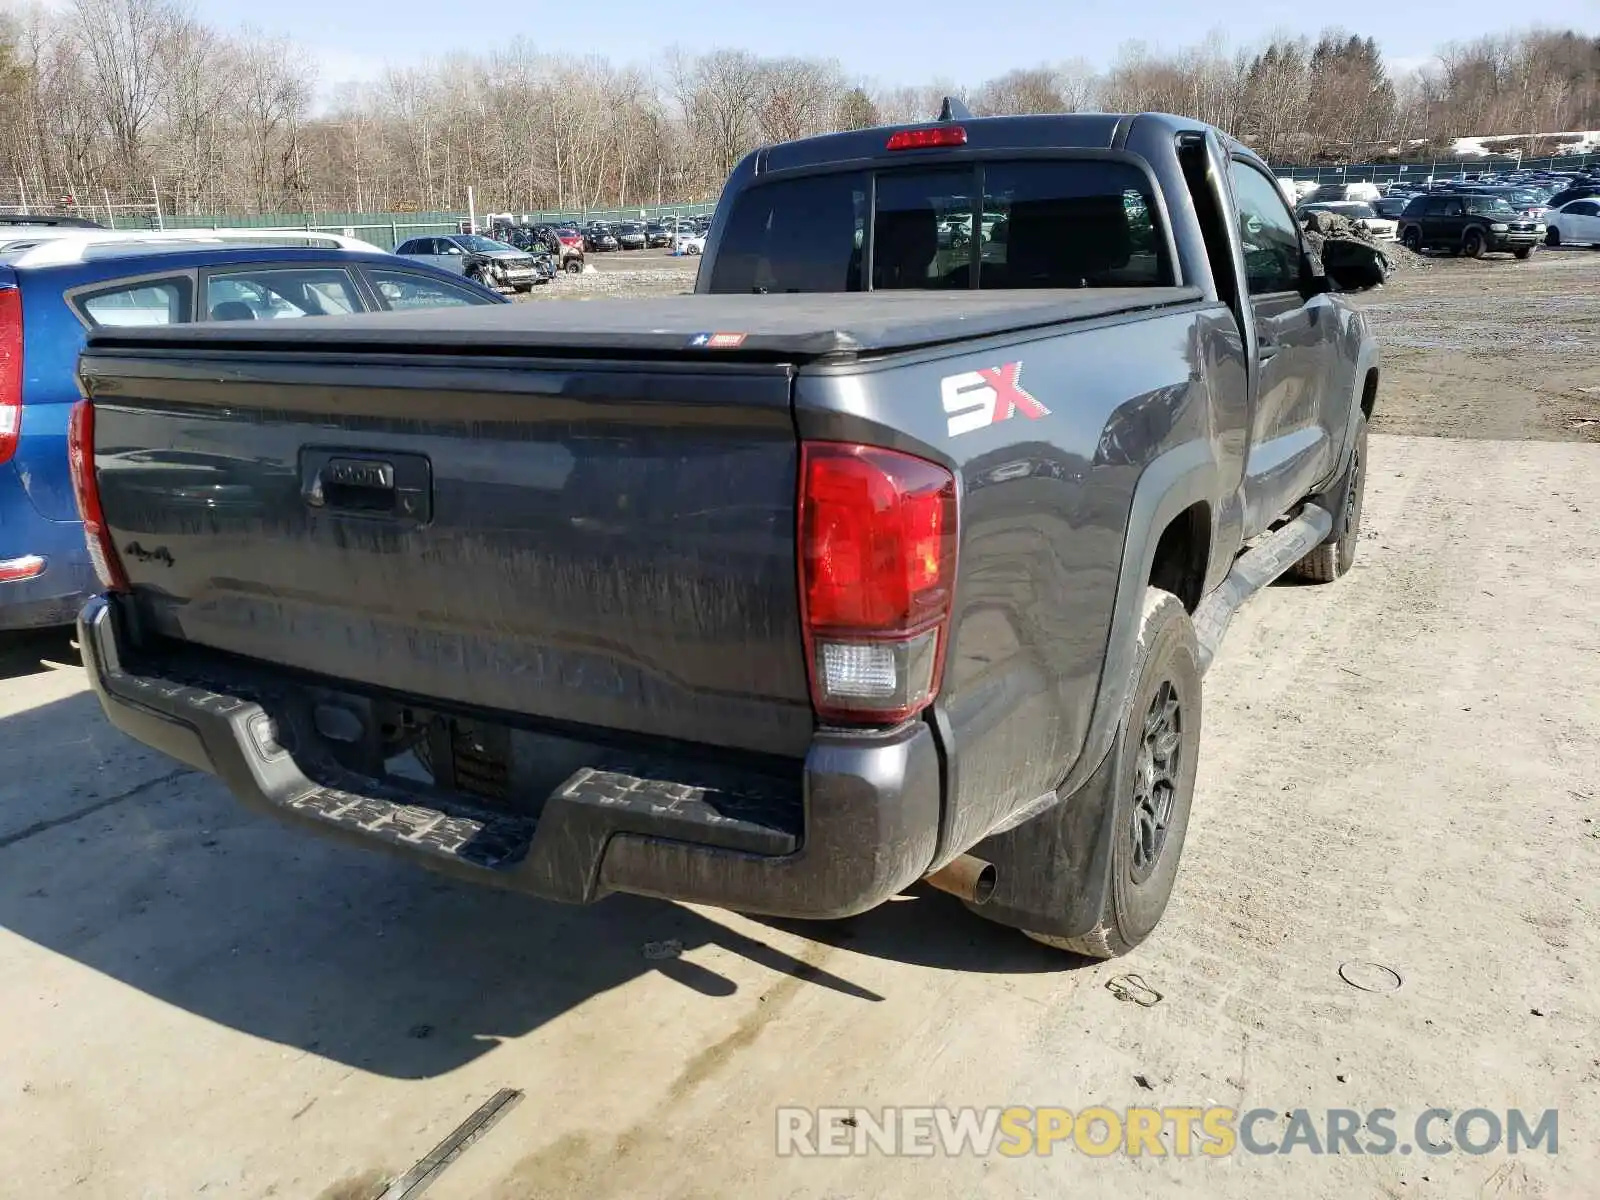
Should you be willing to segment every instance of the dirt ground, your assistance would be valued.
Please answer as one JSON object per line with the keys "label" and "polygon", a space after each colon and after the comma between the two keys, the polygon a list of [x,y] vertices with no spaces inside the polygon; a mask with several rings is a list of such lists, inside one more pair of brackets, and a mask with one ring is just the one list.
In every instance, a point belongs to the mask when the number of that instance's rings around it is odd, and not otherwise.
{"label": "dirt ground", "polygon": [[[241,810],[217,783],[137,747],[105,724],[63,638],[9,642],[0,669],[0,1198],[260,1197],[373,1200],[501,1087],[524,1097],[434,1182],[428,1200],[930,1197],[1584,1197],[1600,1175],[1600,843],[1600,646],[1594,598],[1600,591],[1600,458],[1579,387],[1600,385],[1595,348],[1600,256],[1570,253],[1517,264],[1442,262],[1369,298],[1388,346],[1359,559],[1351,575],[1331,587],[1273,587],[1241,611],[1206,683],[1205,735],[1194,815],[1174,903],[1154,937],[1127,960],[1093,964],[1041,948],[923,887],[851,922],[806,927],[627,897],[576,910],[454,884],[386,858],[309,839]],[[1393,1109],[1404,1146],[1425,1109],[1559,1111],[1559,1152],[1093,1157],[1065,1144],[1048,1157],[777,1157],[776,1110],[785,1105],[1160,1105],[1272,1110]],[[1118,1000],[1131,971],[1160,999],[1148,1007]],[[1276,1143],[1292,1122],[1275,1114],[1256,1134]],[[1394,991],[1351,987],[1386,977],[1363,962],[1394,971]]]}
{"label": "dirt ground", "polygon": [[1527,262],[1500,255],[1483,259],[1429,258],[1425,269],[1396,274],[1384,288],[1361,300],[1382,339],[1385,384],[1373,431],[1464,438],[1600,441],[1600,249],[1541,249]]}

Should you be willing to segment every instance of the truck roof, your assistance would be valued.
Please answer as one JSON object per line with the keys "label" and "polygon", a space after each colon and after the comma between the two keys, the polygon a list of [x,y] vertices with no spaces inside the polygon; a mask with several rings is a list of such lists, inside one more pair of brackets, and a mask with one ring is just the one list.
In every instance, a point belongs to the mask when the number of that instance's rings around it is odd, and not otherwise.
{"label": "truck roof", "polygon": [[[754,175],[857,161],[880,160],[888,156],[887,137],[901,129],[935,128],[953,123],[966,130],[966,142],[957,152],[987,154],[999,151],[1029,152],[1120,149],[1134,121],[1168,129],[1175,136],[1181,132],[1211,129],[1231,153],[1255,154],[1224,132],[1195,119],[1165,113],[1153,112],[1140,114],[1086,113],[983,117],[955,117],[947,120],[833,133],[762,147],[751,154]],[[914,163],[917,154],[903,156]]]}
{"label": "truck roof", "polygon": [[1050,291],[914,291],[756,295],[700,294],[637,300],[613,299],[576,304],[504,305],[322,317],[291,322],[226,323],[96,330],[89,339],[91,351],[166,347],[197,351],[262,350],[290,352],[451,353],[468,350],[480,353],[632,354],[719,357],[730,354],[788,361],[872,355],[1118,314],[1198,302],[1204,294],[1194,287],[1143,287]]}

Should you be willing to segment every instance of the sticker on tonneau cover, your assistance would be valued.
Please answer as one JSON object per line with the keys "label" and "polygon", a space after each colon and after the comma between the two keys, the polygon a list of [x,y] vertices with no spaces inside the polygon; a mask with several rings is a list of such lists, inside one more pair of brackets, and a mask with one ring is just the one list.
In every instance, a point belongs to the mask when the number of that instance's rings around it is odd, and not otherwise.
{"label": "sticker on tonneau cover", "polygon": [[689,342],[690,346],[714,349],[733,349],[742,346],[748,335],[742,332],[705,332],[694,335]]}
{"label": "sticker on tonneau cover", "polygon": [[943,377],[940,384],[943,407],[948,416],[948,436],[952,437],[978,430],[1008,419],[1018,412],[1032,420],[1050,415],[1050,410],[1020,385],[1020,375],[1023,364],[1019,361]]}

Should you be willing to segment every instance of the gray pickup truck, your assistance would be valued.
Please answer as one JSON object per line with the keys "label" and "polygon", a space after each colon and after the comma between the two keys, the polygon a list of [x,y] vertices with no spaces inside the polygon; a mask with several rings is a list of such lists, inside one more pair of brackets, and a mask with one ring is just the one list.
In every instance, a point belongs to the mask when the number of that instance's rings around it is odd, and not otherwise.
{"label": "gray pickup truck", "polygon": [[1337,294],[1381,281],[1381,263],[1315,258],[1265,164],[1214,128],[1163,114],[970,119],[957,109],[926,125],[845,133],[763,148],[736,167],[719,202],[693,296],[94,333],[80,366],[84,395],[69,437],[84,524],[106,588],[81,614],[83,657],[109,719],[132,736],[222,780],[253,809],[464,877],[574,903],[622,891],[805,919],[856,915],[925,877],[993,920],[1084,955],[1118,955],[1151,933],[1171,894],[1189,816],[1201,730],[1201,680],[1232,612],[1284,571],[1325,583],[1351,567],[1360,520],[1366,427],[1379,387],[1378,355],[1362,317]]}

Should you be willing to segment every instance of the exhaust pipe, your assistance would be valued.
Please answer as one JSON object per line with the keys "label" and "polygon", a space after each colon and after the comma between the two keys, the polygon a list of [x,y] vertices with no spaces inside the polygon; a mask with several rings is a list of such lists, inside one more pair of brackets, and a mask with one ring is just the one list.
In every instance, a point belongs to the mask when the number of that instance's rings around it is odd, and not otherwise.
{"label": "exhaust pipe", "polygon": [[993,864],[968,854],[960,856],[925,877],[925,883],[975,905],[982,905],[992,897],[996,885],[997,871]]}

